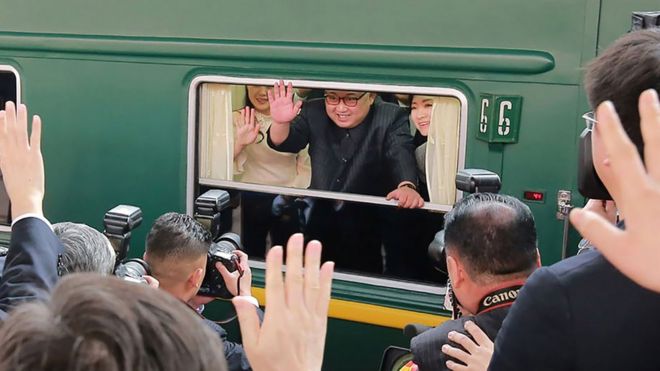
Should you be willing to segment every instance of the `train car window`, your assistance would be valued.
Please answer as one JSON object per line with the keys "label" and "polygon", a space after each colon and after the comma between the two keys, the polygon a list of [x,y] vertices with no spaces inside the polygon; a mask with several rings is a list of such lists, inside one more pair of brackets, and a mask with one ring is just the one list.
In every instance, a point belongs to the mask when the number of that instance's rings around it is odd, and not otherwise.
{"label": "train car window", "polygon": [[[292,116],[287,139],[277,144],[270,133],[277,112],[272,112],[267,95],[275,80],[210,77],[198,78],[191,89],[191,106],[197,110],[190,115],[194,125],[196,162],[191,164],[195,192],[190,199],[207,189],[216,188],[234,190],[234,206],[224,223],[226,230],[240,231],[245,249],[251,257],[263,257],[270,245],[283,244],[291,233],[302,232],[310,239],[318,239],[324,243],[324,258],[334,260],[339,271],[412,280],[439,281],[427,257],[428,246],[442,226],[443,215],[456,200],[455,173],[463,166],[467,102],[461,93],[452,89],[305,81],[293,81],[294,91],[288,102],[291,107],[301,106],[297,113],[291,108]],[[414,190],[426,202],[422,208],[409,210],[396,207],[397,201],[385,199],[393,191],[399,192],[401,187]],[[254,114],[246,114],[245,107],[254,109]]]}
{"label": "train car window", "polygon": [[[20,89],[18,73],[12,67],[0,65],[0,107],[4,108],[6,102],[9,101],[17,102],[18,98],[20,101]],[[8,196],[2,180],[2,176],[0,173],[0,226],[8,226],[11,224],[10,205]]]}

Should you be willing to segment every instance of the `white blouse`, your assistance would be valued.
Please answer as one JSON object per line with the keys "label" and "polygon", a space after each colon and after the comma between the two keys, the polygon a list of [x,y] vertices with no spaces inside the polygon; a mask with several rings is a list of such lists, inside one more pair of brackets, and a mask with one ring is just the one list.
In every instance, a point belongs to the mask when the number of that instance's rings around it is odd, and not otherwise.
{"label": "white blouse", "polygon": [[[260,132],[255,143],[246,146],[234,159],[234,180],[244,182],[287,187],[308,188],[311,180],[311,165],[307,147],[296,154],[276,151],[268,146],[266,136],[272,122],[271,117],[255,111],[255,118],[260,128]],[[239,119],[242,120],[240,113],[233,113],[234,133]]]}

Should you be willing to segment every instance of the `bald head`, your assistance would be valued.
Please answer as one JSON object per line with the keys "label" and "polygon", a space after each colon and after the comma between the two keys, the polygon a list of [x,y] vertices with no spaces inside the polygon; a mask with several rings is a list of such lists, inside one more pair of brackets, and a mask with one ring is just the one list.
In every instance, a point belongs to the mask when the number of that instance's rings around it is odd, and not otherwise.
{"label": "bald head", "polygon": [[448,254],[457,254],[472,279],[476,281],[481,277],[509,279],[516,276],[525,277],[535,269],[537,262],[536,230],[533,215],[527,206],[515,198],[505,195],[485,193],[477,193],[466,197],[459,201],[445,217],[445,242]]}

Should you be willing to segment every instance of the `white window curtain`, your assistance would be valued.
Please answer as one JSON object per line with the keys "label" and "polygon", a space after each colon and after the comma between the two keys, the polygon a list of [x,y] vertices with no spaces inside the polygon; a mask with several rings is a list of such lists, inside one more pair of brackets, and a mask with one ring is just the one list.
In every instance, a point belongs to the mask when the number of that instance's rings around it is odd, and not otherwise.
{"label": "white window curtain", "polygon": [[427,141],[426,158],[425,165],[428,190],[431,202],[446,205],[453,205],[456,200],[455,178],[458,169],[460,112],[460,101],[450,97],[434,97],[429,132]]}
{"label": "white window curtain", "polygon": [[232,87],[228,85],[208,83],[202,85],[200,94],[199,107],[200,132],[199,141],[200,165],[200,177],[222,180],[233,180],[233,136],[232,113]]}

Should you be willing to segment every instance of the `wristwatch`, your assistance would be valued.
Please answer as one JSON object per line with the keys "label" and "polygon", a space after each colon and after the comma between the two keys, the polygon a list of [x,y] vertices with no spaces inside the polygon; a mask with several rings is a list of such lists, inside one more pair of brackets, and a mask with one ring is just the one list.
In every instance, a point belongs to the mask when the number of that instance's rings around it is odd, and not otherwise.
{"label": "wristwatch", "polygon": [[407,182],[402,184],[397,188],[406,187],[410,188],[412,189],[416,191],[417,191],[417,187],[414,184]]}

